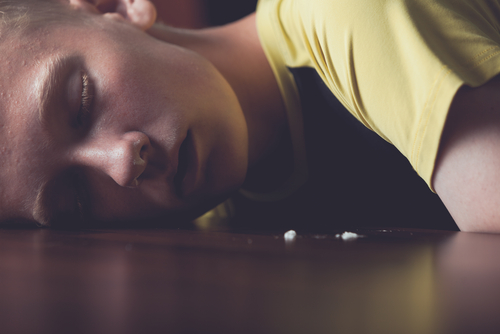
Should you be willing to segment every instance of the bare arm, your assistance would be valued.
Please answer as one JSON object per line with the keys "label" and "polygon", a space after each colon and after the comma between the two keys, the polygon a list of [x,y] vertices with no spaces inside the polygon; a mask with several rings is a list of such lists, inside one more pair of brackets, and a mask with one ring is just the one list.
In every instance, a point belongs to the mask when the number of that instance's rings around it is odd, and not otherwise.
{"label": "bare arm", "polygon": [[443,135],[434,173],[433,184],[436,191],[450,212],[460,229],[464,231],[500,232],[500,78],[498,77],[478,88],[463,87],[459,90],[450,109],[448,118]]}

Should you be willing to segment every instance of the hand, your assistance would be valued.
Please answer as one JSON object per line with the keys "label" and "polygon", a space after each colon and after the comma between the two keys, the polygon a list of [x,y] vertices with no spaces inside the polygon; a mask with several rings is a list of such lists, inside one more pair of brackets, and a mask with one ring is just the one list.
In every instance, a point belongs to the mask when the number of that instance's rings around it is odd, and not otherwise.
{"label": "hand", "polygon": [[151,27],[156,20],[157,13],[154,4],[147,0],[69,0],[70,5],[78,9],[93,13],[99,13],[114,19],[128,22],[143,31],[145,31]]}

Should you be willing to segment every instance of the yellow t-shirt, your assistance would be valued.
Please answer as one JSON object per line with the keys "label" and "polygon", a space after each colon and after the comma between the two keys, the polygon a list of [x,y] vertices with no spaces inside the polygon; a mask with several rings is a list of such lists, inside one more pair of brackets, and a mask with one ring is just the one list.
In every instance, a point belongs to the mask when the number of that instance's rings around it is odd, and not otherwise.
{"label": "yellow t-shirt", "polygon": [[[291,72],[286,68],[310,67],[315,69],[327,86],[342,104],[364,125],[398,148],[409,160],[415,170],[430,186],[441,135],[449,108],[456,91],[464,84],[474,87],[480,86],[500,72],[500,4],[496,1],[476,0],[260,0],[257,9],[257,26],[263,47],[274,71],[288,110],[292,131],[297,128],[301,118],[298,93]],[[300,139],[295,139],[296,151],[304,152]]]}

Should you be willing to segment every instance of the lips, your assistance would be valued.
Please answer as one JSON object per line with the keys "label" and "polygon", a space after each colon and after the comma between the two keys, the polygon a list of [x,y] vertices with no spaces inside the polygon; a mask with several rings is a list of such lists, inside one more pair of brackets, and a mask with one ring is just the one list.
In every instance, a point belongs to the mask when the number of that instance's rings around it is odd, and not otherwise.
{"label": "lips", "polygon": [[179,198],[183,198],[183,189],[182,185],[187,173],[189,164],[189,146],[191,142],[191,136],[189,131],[186,137],[181,145],[179,149],[179,153],[177,171],[173,181],[176,193]]}

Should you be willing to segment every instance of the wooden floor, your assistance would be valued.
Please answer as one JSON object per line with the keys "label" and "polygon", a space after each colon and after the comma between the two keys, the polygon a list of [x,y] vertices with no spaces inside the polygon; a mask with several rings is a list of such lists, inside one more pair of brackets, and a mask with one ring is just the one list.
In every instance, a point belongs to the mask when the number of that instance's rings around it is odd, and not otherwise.
{"label": "wooden floor", "polygon": [[358,239],[344,240],[335,234],[298,234],[294,240],[286,241],[282,232],[244,233],[240,231],[211,231],[155,229],[63,231],[45,229],[0,229],[0,333],[302,333],[500,333],[500,235],[493,235],[411,230],[360,230]]}

